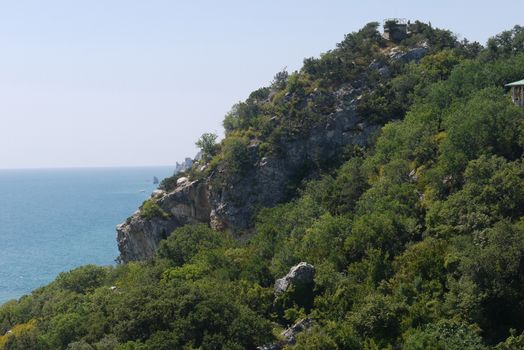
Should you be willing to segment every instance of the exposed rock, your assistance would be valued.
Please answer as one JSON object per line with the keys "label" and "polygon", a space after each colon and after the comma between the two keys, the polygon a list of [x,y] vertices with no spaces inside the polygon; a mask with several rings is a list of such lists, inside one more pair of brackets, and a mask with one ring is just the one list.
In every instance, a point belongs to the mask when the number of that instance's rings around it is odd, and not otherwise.
{"label": "exposed rock", "polygon": [[159,189],[152,191],[152,197],[159,198],[163,196],[164,194],[165,196],[165,191]]}
{"label": "exposed rock", "polygon": [[368,126],[362,129],[357,126],[364,121],[356,112],[356,91],[346,86],[345,92],[339,92],[342,99],[348,102],[341,102],[341,111],[326,117],[325,124],[312,130],[307,138],[302,138],[288,141],[281,147],[283,154],[268,156],[262,159],[254,160],[254,165],[251,170],[238,179],[231,179],[227,185],[210,192],[215,221],[221,222],[223,227],[244,229],[253,226],[253,215],[257,207],[272,207],[284,201],[289,199],[289,189],[299,185],[294,182],[304,174],[304,169],[319,161],[318,155],[322,155],[322,160],[326,162],[337,157],[341,147],[352,144],[365,147],[373,134],[380,128],[376,125]]}
{"label": "exposed rock", "polygon": [[179,186],[187,182],[188,182],[189,179],[186,177],[181,177],[179,178],[178,178],[176,182],[177,186]]}
{"label": "exposed rock", "polygon": [[350,84],[344,84],[336,90],[333,94],[335,98],[336,102],[335,108],[338,114],[339,113],[347,109],[351,109],[351,106],[355,103],[355,99],[361,94],[361,90],[356,88]]}
{"label": "exposed rock", "polygon": [[167,213],[171,215],[169,219],[158,218],[143,219],[138,212],[117,228],[118,247],[121,253],[119,261],[142,260],[152,257],[159,244],[160,240],[164,239],[176,228],[187,223],[207,223],[214,229],[220,230],[229,229],[244,229],[252,227],[254,214],[257,207],[272,207],[288,199],[290,195],[289,189],[297,186],[304,176],[304,170],[319,161],[318,155],[322,155],[322,161],[327,162],[338,157],[341,147],[351,144],[366,147],[372,135],[378,131],[380,125],[368,125],[356,112],[356,107],[363,90],[347,84],[335,91],[334,95],[339,111],[324,117],[323,124],[311,130],[308,136],[285,141],[281,148],[283,152],[279,154],[258,158],[259,142],[253,141],[249,144],[248,151],[252,164],[248,171],[237,178],[228,178],[223,186],[210,186],[221,175],[219,169],[198,183],[192,182],[186,177],[178,178],[173,188],[167,186],[161,187],[166,191],[158,200],[158,205]]}
{"label": "exposed rock", "polygon": [[302,332],[311,328],[313,324],[313,320],[310,318],[305,318],[300,320],[296,323],[281,333],[288,345],[289,344],[295,344],[297,335]]}
{"label": "exposed rock", "polygon": [[417,62],[427,54],[429,50],[427,43],[421,43],[420,46],[412,48],[406,51],[403,50],[398,47],[393,48],[389,53],[389,57],[394,61],[400,62],[402,63]]}
{"label": "exposed rock", "polygon": [[192,165],[193,165],[193,161],[191,158],[187,157],[186,157],[184,161],[185,162],[180,163],[176,162],[174,173],[174,175],[178,174],[178,173],[186,171],[190,169],[191,169]]}
{"label": "exposed rock", "polygon": [[412,169],[409,173],[408,176],[410,182],[416,182],[418,179],[418,177],[416,169]]}
{"label": "exposed rock", "polygon": [[120,254],[118,260],[121,262],[127,262],[133,260],[145,260],[153,256],[158,247],[160,240],[167,238],[168,234],[178,227],[177,223],[172,221],[157,217],[149,218],[142,217],[138,212],[116,227],[117,235],[117,241]]}
{"label": "exposed rock", "polygon": [[386,63],[380,60],[375,60],[369,65],[368,69],[371,70],[375,70],[379,72],[380,77],[385,77],[385,78],[389,77],[391,73],[389,68],[386,64]]}
{"label": "exposed rock", "polygon": [[[365,71],[363,76],[340,86],[333,92],[312,91],[311,95],[322,94],[330,94],[329,98],[334,101],[332,112],[322,116],[317,125],[309,130],[307,134],[281,140],[279,146],[280,152],[260,157],[260,141],[252,138],[248,146],[248,166],[241,176],[231,176],[224,179],[224,171],[222,163],[208,175],[197,183],[184,176],[161,185],[166,192],[157,198],[159,206],[171,216],[167,219],[161,218],[145,219],[135,213],[129,220],[117,229],[121,261],[146,259],[152,256],[160,241],[168,236],[174,228],[187,223],[208,223],[213,229],[222,230],[249,229],[253,227],[253,217],[258,207],[271,207],[290,199],[294,189],[305,179],[317,177],[319,166],[337,160],[343,147],[353,145],[365,148],[381,125],[371,125],[357,113],[357,106],[363,95],[370,91],[366,86]],[[422,44],[417,47],[406,51],[395,47],[388,52],[389,59],[372,62],[367,71],[377,69],[382,77],[390,74],[388,64],[392,61],[408,62],[418,60],[428,52],[427,45]],[[205,163],[198,154],[193,162],[187,157],[183,167],[197,166],[201,171],[208,170]],[[276,124],[280,123],[279,117],[272,117],[271,122]],[[293,98],[289,91],[284,98]],[[182,164],[177,164],[177,172],[181,169]]]}
{"label": "exposed rock", "polygon": [[123,223],[117,226],[117,240],[120,253],[119,262],[127,262],[133,260],[145,260],[151,258],[157,250],[161,240],[165,239],[176,228],[186,224],[195,223],[208,223],[211,209],[209,201],[209,196],[206,183],[197,181],[191,182],[185,181],[173,191],[156,200],[156,204],[164,211],[169,214],[169,218],[158,217],[148,218],[142,217],[140,212],[137,212]]}
{"label": "exposed rock", "polygon": [[287,344],[281,344],[281,342],[277,342],[279,343],[275,343],[261,346],[257,347],[257,350],[280,350]]}
{"label": "exposed rock", "polygon": [[282,340],[276,343],[266,345],[257,347],[257,350],[279,350],[283,349],[287,345],[294,345],[296,342],[296,338],[298,334],[309,329],[313,326],[313,320],[310,318],[305,318],[300,320],[290,327],[281,333]]}
{"label": "exposed rock", "polygon": [[183,181],[174,191],[167,194],[159,200],[157,204],[166,212],[172,216],[172,220],[176,220],[179,225],[199,223],[208,223],[211,210],[209,199],[208,187],[206,183],[201,181]]}
{"label": "exposed rock", "polygon": [[216,213],[215,209],[212,209],[210,215],[210,227],[214,229],[219,231],[223,230],[227,228],[227,224],[220,219],[220,218]]}
{"label": "exposed rock", "polygon": [[302,262],[292,267],[287,275],[275,281],[274,289],[275,295],[279,295],[283,293],[292,285],[305,285],[314,283],[315,270],[314,266],[305,262]]}

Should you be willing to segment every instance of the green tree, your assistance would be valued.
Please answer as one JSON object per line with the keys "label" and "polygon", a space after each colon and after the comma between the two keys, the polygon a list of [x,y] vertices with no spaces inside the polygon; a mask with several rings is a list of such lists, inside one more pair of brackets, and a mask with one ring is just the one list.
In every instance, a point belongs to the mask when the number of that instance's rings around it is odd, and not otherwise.
{"label": "green tree", "polygon": [[171,265],[176,266],[181,266],[188,262],[199,252],[203,250],[209,250],[218,247],[223,240],[220,236],[221,234],[213,230],[206,225],[202,224],[198,225],[186,225],[175,230],[166,240],[162,241],[158,250],[157,254],[159,258],[168,260]]}
{"label": "green tree", "polygon": [[204,133],[195,143],[196,146],[200,148],[202,155],[204,159],[209,159],[215,154],[217,146],[216,141],[218,137],[216,134],[212,133]]}
{"label": "green tree", "polygon": [[408,350],[484,350],[488,349],[483,344],[482,339],[476,331],[471,327],[451,322],[442,321],[436,324],[430,324],[422,330],[417,330],[409,334],[404,344],[403,349]]}

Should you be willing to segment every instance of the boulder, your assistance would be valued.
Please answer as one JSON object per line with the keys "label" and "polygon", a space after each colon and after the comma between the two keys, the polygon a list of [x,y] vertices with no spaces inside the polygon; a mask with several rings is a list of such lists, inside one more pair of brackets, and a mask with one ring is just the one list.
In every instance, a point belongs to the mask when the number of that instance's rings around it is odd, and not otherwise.
{"label": "boulder", "polygon": [[176,184],[177,182],[177,186],[179,186],[184,184],[190,180],[186,177],[180,177],[179,179],[178,177]]}
{"label": "boulder", "polygon": [[299,285],[306,285],[314,283],[315,270],[314,266],[305,262],[302,262],[292,267],[287,275],[275,281],[274,289],[275,295],[279,295],[283,293],[292,285],[296,286]]}

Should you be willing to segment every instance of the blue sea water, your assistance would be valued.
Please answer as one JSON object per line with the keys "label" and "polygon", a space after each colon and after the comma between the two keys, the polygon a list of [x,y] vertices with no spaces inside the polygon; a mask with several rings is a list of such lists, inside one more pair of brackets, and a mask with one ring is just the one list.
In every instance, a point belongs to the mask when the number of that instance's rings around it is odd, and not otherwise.
{"label": "blue sea water", "polygon": [[59,273],[86,264],[111,265],[118,255],[116,240],[115,226],[132,214],[157,186],[153,184],[153,177],[163,178],[171,175],[173,167],[137,167],[131,168],[39,169],[35,170],[0,170],[0,303],[29,293],[36,288],[52,281]]}

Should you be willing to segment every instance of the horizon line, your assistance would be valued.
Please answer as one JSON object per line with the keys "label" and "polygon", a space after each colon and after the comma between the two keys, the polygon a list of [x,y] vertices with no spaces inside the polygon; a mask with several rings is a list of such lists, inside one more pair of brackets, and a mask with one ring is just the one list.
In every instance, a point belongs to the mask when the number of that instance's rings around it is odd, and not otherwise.
{"label": "horizon line", "polygon": [[126,168],[142,168],[167,167],[171,167],[175,168],[176,165],[171,165],[103,165],[97,166],[99,165],[93,166],[54,166],[32,167],[0,167],[0,171],[15,170],[69,170],[92,169],[103,169]]}

